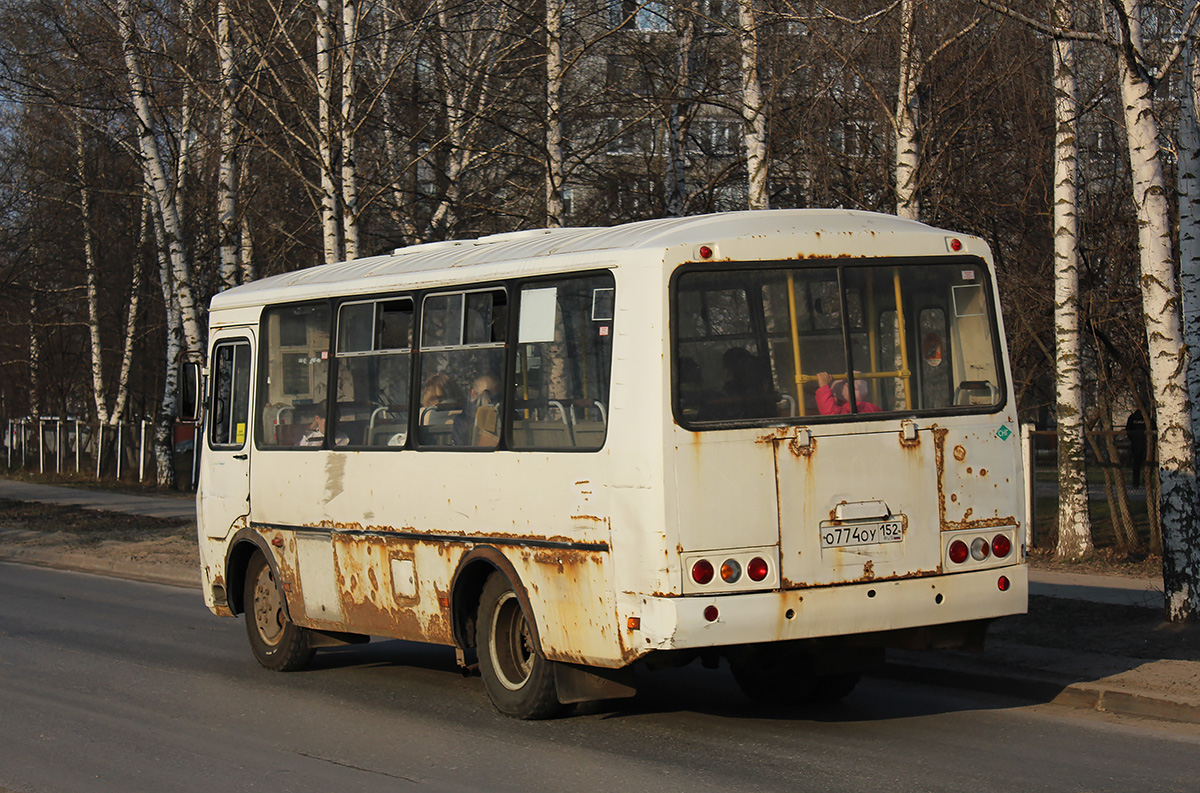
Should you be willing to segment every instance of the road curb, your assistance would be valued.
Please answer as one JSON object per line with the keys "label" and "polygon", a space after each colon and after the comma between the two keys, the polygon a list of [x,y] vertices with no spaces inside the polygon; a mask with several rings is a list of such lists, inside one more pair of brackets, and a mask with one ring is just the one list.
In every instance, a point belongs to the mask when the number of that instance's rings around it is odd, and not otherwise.
{"label": "road curb", "polygon": [[1114,714],[1188,723],[1200,724],[1200,702],[1189,702],[1150,692],[1135,692],[1094,682],[1073,681],[1065,677],[1024,673],[1004,668],[961,669],[932,663],[925,665],[907,660],[889,660],[876,675],[883,678],[983,692]]}

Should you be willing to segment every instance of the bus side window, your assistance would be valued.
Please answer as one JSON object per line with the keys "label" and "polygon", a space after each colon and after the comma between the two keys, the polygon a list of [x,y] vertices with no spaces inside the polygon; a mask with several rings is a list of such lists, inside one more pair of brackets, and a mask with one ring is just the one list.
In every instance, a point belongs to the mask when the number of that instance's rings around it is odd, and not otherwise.
{"label": "bus side window", "polygon": [[510,448],[598,450],[603,446],[607,432],[607,409],[613,333],[613,301],[615,294],[611,273],[528,284],[521,290]]}
{"label": "bus side window", "polygon": [[263,418],[256,429],[256,437],[260,448],[300,447],[302,439],[309,433],[318,407],[327,398],[330,348],[331,312],[327,303],[275,306],[264,311],[260,332],[264,355],[257,397],[257,415]]}
{"label": "bus side window", "polygon": [[424,447],[492,449],[499,445],[499,405],[504,396],[505,338],[507,326],[507,294],[502,288],[428,295],[422,305],[420,352],[421,403],[417,431],[419,444]]}
{"label": "bus side window", "polygon": [[244,446],[249,409],[250,346],[243,341],[232,343],[219,343],[213,350],[213,401],[210,414],[210,445],[214,448],[240,448]]}
{"label": "bus side window", "polygon": [[339,308],[337,351],[339,398],[336,414],[337,430],[351,446],[395,448],[404,446],[407,440],[408,403],[410,398],[412,329],[414,306],[411,298],[392,298],[383,300],[341,304]]}

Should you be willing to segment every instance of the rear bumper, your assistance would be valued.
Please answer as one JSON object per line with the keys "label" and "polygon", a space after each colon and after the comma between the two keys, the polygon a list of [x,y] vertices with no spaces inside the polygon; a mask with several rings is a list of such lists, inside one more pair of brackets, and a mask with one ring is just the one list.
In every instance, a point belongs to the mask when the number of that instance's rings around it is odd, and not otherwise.
{"label": "rear bumper", "polygon": [[[795,590],[699,597],[642,597],[640,636],[636,639],[639,655],[658,650],[674,650],[853,635],[985,619],[1026,612],[1028,599],[1028,568],[1022,564],[975,572]],[[703,613],[710,606],[717,608],[717,620],[709,621]],[[1010,588],[1002,592],[997,584],[1002,576],[1008,579]]]}

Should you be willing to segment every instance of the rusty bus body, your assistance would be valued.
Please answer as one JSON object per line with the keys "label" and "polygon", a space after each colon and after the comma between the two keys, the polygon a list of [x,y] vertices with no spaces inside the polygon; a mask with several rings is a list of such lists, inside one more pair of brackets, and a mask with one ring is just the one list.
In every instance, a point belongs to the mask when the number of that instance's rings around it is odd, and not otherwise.
{"label": "rusty bus body", "polygon": [[[264,665],[285,670],[303,665],[316,647],[373,635],[453,645],[465,665],[476,648],[488,693],[504,713],[524,717],[548,716],[561,703],[633,693],[620,673],[639,659],[669,663],[725,655],[749,695],[786,700],[835,699],[854,687],[855,665],[881,647],[977,645],[989,620],[1026,609],[1024,474],[990,252],[983,240],[877,214],[827,210],[780,210],[651,221],[604,229],[558,229],[418,246],[388,255],[290,273],[229,290],[211,301],[206,444],[198,500],[199,540],[206,604],[218,615],[246,614],[252,647]],[[459,400],[424,403],[439,374],[457,382]],[[466,367],[483,363],[494,376],[488,389]]]}

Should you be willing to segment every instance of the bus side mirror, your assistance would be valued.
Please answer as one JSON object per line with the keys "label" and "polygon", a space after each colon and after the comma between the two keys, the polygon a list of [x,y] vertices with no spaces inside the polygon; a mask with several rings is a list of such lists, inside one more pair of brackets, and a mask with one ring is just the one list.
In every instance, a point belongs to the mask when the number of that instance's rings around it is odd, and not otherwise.
{"label": "bus side mirror", "polygon": [[187,422],[198,422],[201,416],[202,402],[201,373],[200,363],[193,361],[188,361],[181,364],[180,379],[180,393],[178,414],[180,420]]}

